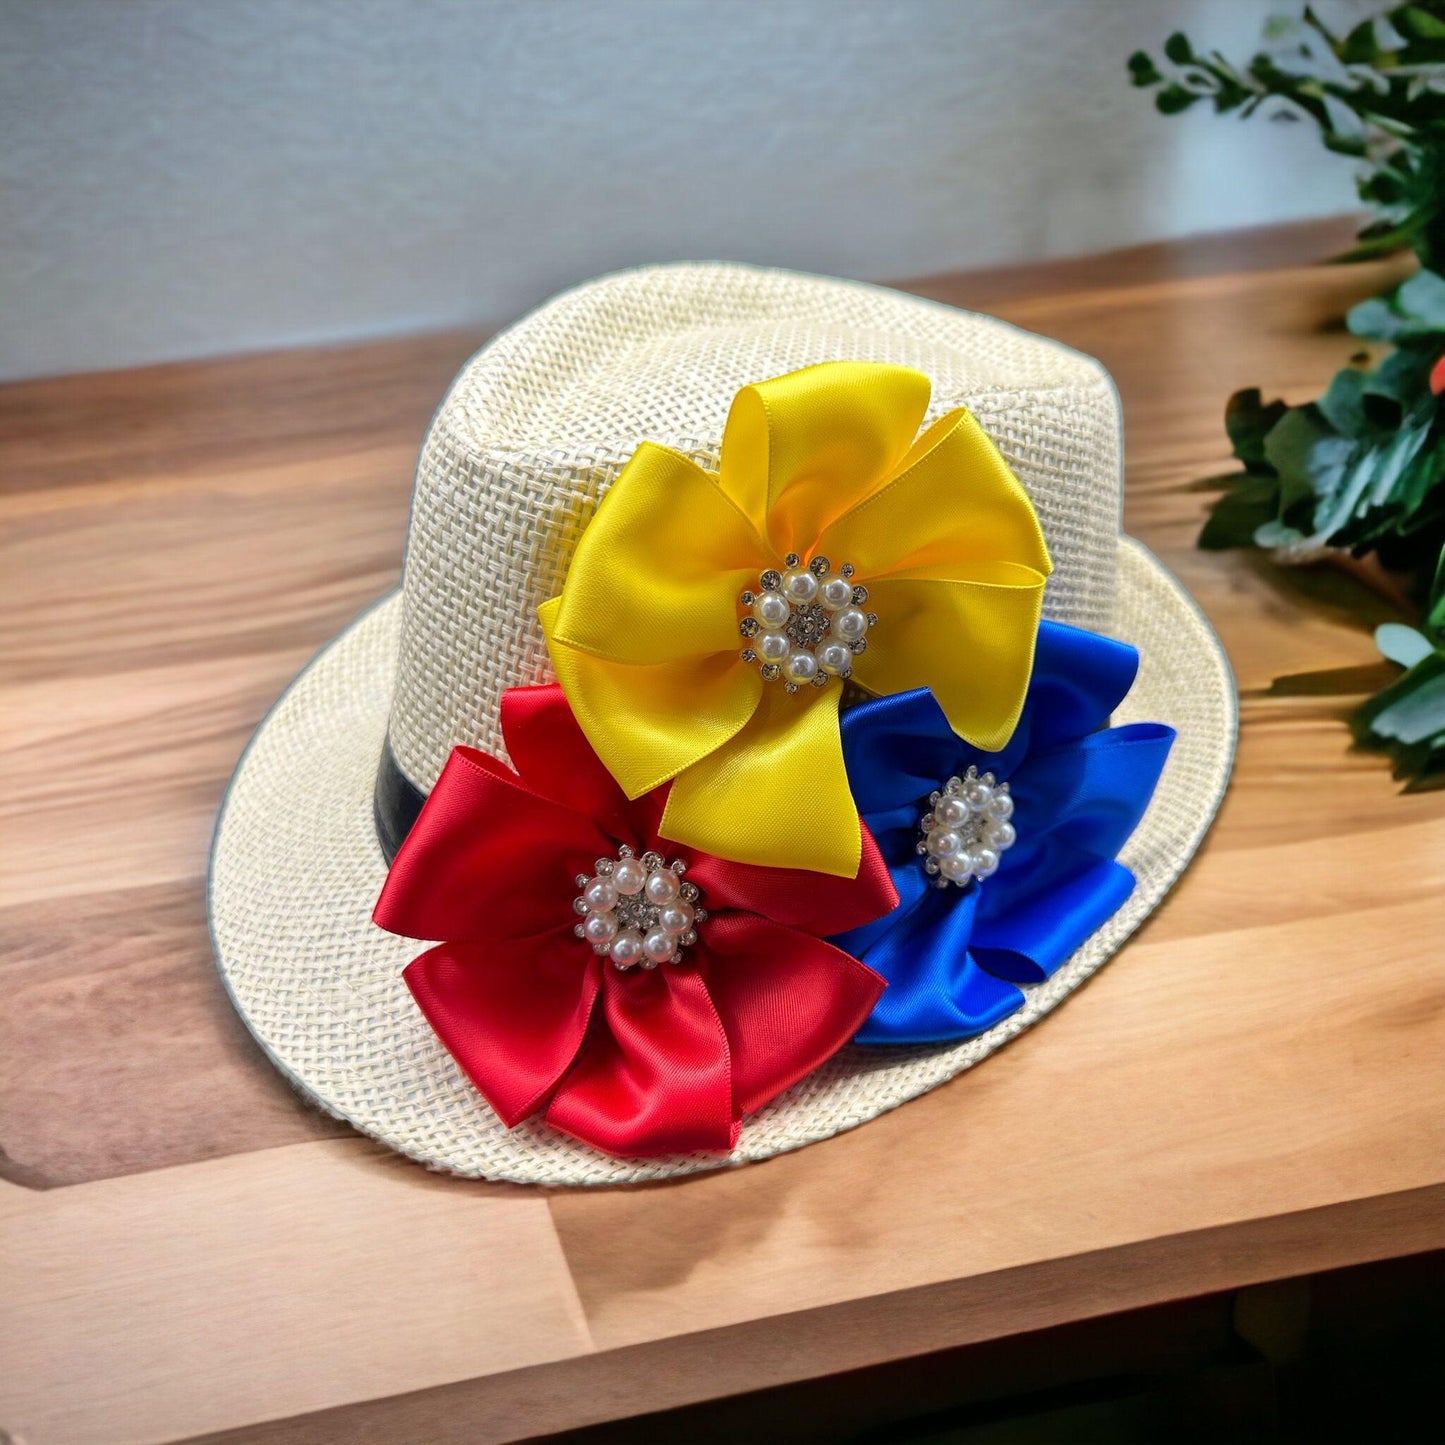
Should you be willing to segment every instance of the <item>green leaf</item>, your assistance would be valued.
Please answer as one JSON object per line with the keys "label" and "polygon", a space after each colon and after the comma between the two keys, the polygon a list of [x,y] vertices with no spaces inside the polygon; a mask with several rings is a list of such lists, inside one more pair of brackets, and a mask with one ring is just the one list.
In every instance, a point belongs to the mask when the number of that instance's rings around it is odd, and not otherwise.
{"label": "green leaf", "polygon": [[1381,54],[1376,38],[1373,18],[1359,22],[1337,46],[1337,56],[1346,64],[1372,64]]}
{"label": "green leaf", "polygon": [[1160,83],[1163,78],[1150,57],[1143,50],[1134,52],[1128,59],[1127,66],[1131,75],[1131,83],[1136,87],[1147,87]]}
{"label": "green leaf", "polygon": [[1264,447],[1265,437],[1290,408],[1280,399],[1265,405],[1259,388],[1249,388],[1233,394],[1225,407],[1225,425],[1235,456],[1252,472],[1268,467]]}
{"label": "green leaf", "polygon": [[1375,297],[1358,304],[1347,313],[1347,325],[1351,333],[1373,339],[1393,341],[1397,344],[1445,335],[1445,278],[1429,270],[1421,270],[1407,280],[1388,298]]}
{"label": "green leaf", "polygon": [[1326,421],[1339,433],[1353,437],[1360,435],[1369,427],[1364,405],[1364,394],[1370,378],[1369,374],[1361,370],[1348,368],[1338,372],[1317,404]]}
{"label": "green leaf", "polygon": [[1413,39],[1445,41],[1445,19],[1431,13],[1424,6],[1406,5],[1391,13],[1391,23],[1404,35]]}
{"label": "green leaf", "polygon": [[1435,650],[1429,639],[1422,633],[1402,623],[1386,623],[1376,628],[1374,635],[1377,647],[1388,660],[1408,669],[1428,656]]}
{"label": "green leaf", "polygon": [[1198,539],[1197,545],[1203,550],[1223,550],[1253,545],[1256,530],[1273,518],[1276,509],[1278,486],[1274,478],[1246,476],[1239,478],[1234,488],[1217,501]]}
{"label": "green leaf", "polygon": [[1180,113],[1192,106],[1201,96],[1173,82],[1165,86],[1157,93],[1155,101],[1156,107],[1162,114],[1170,115]]}
{"label": "green leaf", "polygon": [[1395,305],[1400,312],[1414,318],[1434,332],[1445,332],[1445,278],[1428,269],[1423,269],[1403,282],[1395,294]]}
{"label": "green leaf", "polygon": [[1166,39],[1163,49],[1167,58],[1176,65],[1188,65],[1195,59],[1191,44],[1182,32],[1175,32]]}
{"label": "green leaf", "polygon": [[1375,711],[1368,725],[1375,736],[1409,744],[1445,737],[1445,657],[1433,651],[1428,657],[1414,666],[1373,701],[1385,703]]}

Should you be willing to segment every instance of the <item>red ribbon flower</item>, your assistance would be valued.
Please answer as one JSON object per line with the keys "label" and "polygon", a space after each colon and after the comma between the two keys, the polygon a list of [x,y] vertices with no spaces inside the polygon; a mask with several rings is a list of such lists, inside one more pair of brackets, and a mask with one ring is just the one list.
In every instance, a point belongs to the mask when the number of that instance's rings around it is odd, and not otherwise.
{"label": "red ribbon flower", "polygon": [[821,939],[871,921],[895,908],[898,894],[867,830],[856,879],[736,863],[691,850],[680,852],[702,913],[675,961],[624,969],[577,934],[574,879],[624,849],[678,858],[678,846],[658,841],[667,789],[629,801],[594,754],[557,686],[510,689],[500,704],[503,739],[516,771],[474,748],[455,748],[388,876],[373,918],[387,931],[424,940],[445,940],[407,965],[404,980],[443,1043],[509,1128],[542,1109],[548,1124],[609,1153],[636,1156],[732,1148],[744,1113],[755,1111],[836,1052],[868,1018],[885,984],[878,974]]}

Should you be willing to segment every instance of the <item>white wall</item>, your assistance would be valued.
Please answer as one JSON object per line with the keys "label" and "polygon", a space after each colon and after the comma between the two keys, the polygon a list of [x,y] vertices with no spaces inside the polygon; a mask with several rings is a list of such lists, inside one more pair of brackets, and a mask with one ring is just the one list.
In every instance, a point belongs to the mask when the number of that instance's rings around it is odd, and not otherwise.
{"label": "white wall", "polygon": [[584,276],[651,259],[724,256],[878,279],[1076,253],[1155,238],[1349,209],[1350,165],[1323,152],[1309,129],[1216,119],[1200,111],[1165,120],[1127,82],[1124,57],[1179,27],[1235,56],[1251,53],[1270,0],[386,0],[0,0],[0,376],[31,375],[506,318]]}

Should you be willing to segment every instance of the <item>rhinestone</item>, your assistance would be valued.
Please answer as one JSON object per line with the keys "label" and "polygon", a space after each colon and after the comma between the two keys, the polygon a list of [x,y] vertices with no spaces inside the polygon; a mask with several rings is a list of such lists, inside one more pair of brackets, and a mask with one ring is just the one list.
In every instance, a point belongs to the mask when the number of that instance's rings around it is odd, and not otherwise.
{"label": "rhinestone", "polygon": [[776,663],[765,663],[760,671],[763,679],[769,681],[776,681],[781,675],[781,667]]}
{"label": "rhinestone", "polygon": [[846,577],[853,577],[855,570],[854,565],[849,562],[845,562],[839,569],[842,575]]}
{"label": "rhinestone", "polygon": [[861,654],[866,651],[868,644],[866,636],[858,639],[850,644],[852,652],[856,655]]}
{"label": "rhinestone", "polygon": [[613,871],[615,864],[615,860],[605,858],[601,858],[596,861],[594,869],[595,873],[604,875],[609,874]]}
{"label": "rhinestone", "polygon": [[660,868],[664,865],[664,860],[662,856],[654,851],[648,851],[643,856],[641,860],[643,864],[650,872]]}
{"label": "rhinestone", "polygon": [[740,602],[745,607],[751,607],[756,600],[756,593],[749,589],[745,589],[740,596]]}
{"label": "rhinestone", "polygon": [[829,678],[829,674],[820,671],[813,676],[810,685],[815,688],[821,688],[827,685]]}
{"label": "rhinestone", "polygon": [[799,690],[798,684],[790,680],[784,682],[785,691],[789,694],[796,694]]}
{"label": "rhinestone", "polygon": [[590,875],[584,873],[580,873],[575,876],[575,883],[578,888],[584,888],[590,880]]}
{"label": "rhinestone", "polygon": [[827,574],[831,569],[831,564],[825,556],[817,556],[810,561],[809,568],[816,576],[821,577]]}
{"label": "rhinestone", "polygon": [[[861,585],[855,585],[852,594],[852,598],[854,605],[860,606],[868,600],[868,593],[867,588]],[[876,616],[870,614],[870,626],[876,623]]]}
{"label": "rhinestone", "polygon": [[[585,915],[588,911],[588,905],[585,899],[581,897],[576,897],[573,901],[573,908],[576,913],[580,915]],[[584,878],[583,883],[585,884],[588,880]]]}
{"label": "rhinestone", "polygon": [[689,882],[684,884],[680,890],[680,896],[686,901],[694,904],[699,896],[699,890],[696,885]]}
{"label": "rhinestone", "polygon": [[785,558],[785,563],[788,568],[796,568],[800,566],[801,559],[798,553],[788,553]]}
{"label": "rhinestone", "polygon": [[742,619],[739,624],[739,631],[743,637],[754,637],[760,629],[760,625],[756,618],[750,616]]}
{"label": "rhinestone", "polygon": [[757,659],[757,654],[754,648],[749,647],[741,650],[739,654],[739,659],[745,663],[754,663]]}
{"label": "rhinestone", "polygon": [[775,591],[780,587],[782,579],[778,570],[770,569],[762,573],[760,581],[763,591]]}

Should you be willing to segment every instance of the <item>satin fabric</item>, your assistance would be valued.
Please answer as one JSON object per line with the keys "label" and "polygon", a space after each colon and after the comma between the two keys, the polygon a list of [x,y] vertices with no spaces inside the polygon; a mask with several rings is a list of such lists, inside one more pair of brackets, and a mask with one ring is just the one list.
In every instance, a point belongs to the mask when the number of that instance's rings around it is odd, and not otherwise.
{"label": "satin fabric", "polygon": [[[504,741],[516,771],[474,748],[456,748],[392,865],[373,918],[391,933],[439,942],[408,965],[403,977],[437,1035],[508,1128],[540,1111],[548,1123],[612,1155],[642,1156],[732,1148],[744,1113],[754,1111],[836,1052],[864,1022],[884,987],[875,971],[821,939],[840,924],[859,926],[895,907],[897,896],[880,853],[865,833],[857,877],[842,879],[727,861],[658,840],[667,799],[659,792],[628,800],[591,749],[557,686],[507,691],[500,706]],[[592,873],[598,857],[615,857],[621,844],[685,859],[708,914],[681,964],[622,972],[574,935],[575,876]]]}
{"label": "satin fabric", "polygon": [[[1109,715],[1130,689],[1137,669],[1137,652],[1125,643],[1046,621],[1039,628],[1033,676],[1015,733],[1003,748],[989,753],[957,737],[937,700],[925,689],[872,701],[846,712],[841,723],[844,754],[860,812],[886,860],[901,900],[895,912],[832,940],[883,974],[889,986],[856,1040],[874,1044],[929,1043],[973,1036],[1013,1013],[1025,1000],[1018,985],[1043,982],[1122,905],[1134,887],[1133,874],[1115,858],[1148,807],[1174,737],[1173,729],[1155,722],[1107,728]],[[996,874],[966,887],[934,887],[916,847],[931,793],[972,765],[1011,785],[1017,842],[1002,853]]]}
{"label": "satin fabric", "polygon": [[838,737],[838,684],[790,695],[739,658],[739,595],[790,553],[852,563],[880,620],[855,664],[855,680],[876,695],[930,686],[956,731],[980,746],[999,747],[1014,730],[1027,685],[1043,587],[1052,565],[1029,497],[972,415],[958,408],[919,433],[931,392],[928,377],[909,368],[835,361],[742,389],[732,403],[716,476],[670,448],[644,442],[612,485],[577,545],[561,594],[539,609],[553,665],[584,733],[628,797],[637,798],[672,780],[662,836],[723,858],[853,877],[861,863],[861,833]]}

